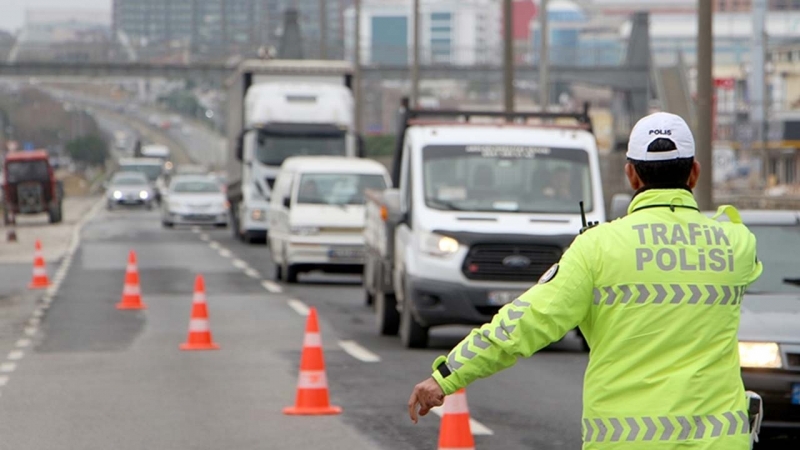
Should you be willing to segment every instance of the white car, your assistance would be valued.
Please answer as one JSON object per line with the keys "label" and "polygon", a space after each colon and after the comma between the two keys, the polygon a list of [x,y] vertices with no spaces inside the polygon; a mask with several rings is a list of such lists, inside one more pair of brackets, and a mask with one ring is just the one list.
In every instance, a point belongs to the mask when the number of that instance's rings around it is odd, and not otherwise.
{"label": "white car", "polygon": [[148,209],[152,209],[152,203],[154,195],[147,178],[143,173],[135,172],[117,172],[106,185],[106,205],[108,210],[112,210],[115,206],[144,206]]}
{"label": "white car", "polygon": [[229,205],[221,187],[214,177],[197,175],[180,175],[172,178],[168,189],[162,199],[162,223],[164,227],[171,228],[177,225],[212,225],[223,228],[228,226]]}

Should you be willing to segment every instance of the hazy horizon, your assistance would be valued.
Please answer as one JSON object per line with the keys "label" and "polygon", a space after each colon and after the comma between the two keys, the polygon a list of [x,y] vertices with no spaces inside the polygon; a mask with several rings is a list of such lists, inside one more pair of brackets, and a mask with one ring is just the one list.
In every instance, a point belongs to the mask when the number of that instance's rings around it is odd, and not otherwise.
{"label": "hazy horizon", "polygon": [[20,30],[24,25],[25,13],[27,9],[64,10],[104,10],[107,14],[107,20],[110,25],[110,19],[112,0],[0,0],[0,30],[2,30],[14,33]]}

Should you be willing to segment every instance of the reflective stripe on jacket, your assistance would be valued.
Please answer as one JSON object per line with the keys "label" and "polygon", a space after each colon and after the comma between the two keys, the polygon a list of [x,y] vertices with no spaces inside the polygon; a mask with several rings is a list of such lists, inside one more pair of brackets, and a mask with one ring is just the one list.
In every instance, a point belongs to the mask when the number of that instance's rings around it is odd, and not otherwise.
{"label": "reflective stripe on jacket", "polygon": [[577,237],[556,266],[543,276],[539,283],[497,313],[492,321],[475,330],[445,357],[440,357],[434,366],[445,360],[451,372],[445,379],[437,370],[433,375],[447,395],[479,379],[513,365],[518,357],[527,357],[559,339],[578,325],[591,349],[584,384],[582,430],[585,450],[669,449],[746,450],[749,445],[745,395],[740,373],[737,335],[742,297],[747,286],[759,277],[763,268],[756,256],[756,238],[741,222],[733,207],[720,207],[720,213],[727,212],[731,222],[719,222],[702,214],[689,190],[647,190],[634,197],[626,217],[599,226]]}

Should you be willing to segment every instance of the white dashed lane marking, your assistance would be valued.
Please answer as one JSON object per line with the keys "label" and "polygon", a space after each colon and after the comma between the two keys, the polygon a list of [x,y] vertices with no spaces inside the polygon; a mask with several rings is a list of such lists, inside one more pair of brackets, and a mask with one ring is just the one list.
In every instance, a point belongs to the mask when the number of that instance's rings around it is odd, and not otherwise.
{"label": "white dashed lane marking", "polygon": [[24,352],[20,350],[13,350],[8,354],[7,359],[11,361],[16,361],[22,359],[24,356]]}
{"label": "white dashed lane marking", "polygon": [[210,248],[216,250],[220,249],[220,245],[219,243],[215,241],[211,241],[209,244]]}
{"label": "white dashed lane marking", "polygon": [[0,387],[1,387],[5,386],[8,382],[9,381],[9,377],[7,376],[0,376]]}
{"label": "white dashed lane marking", "polygon": [[[473,435],[494,435],[493,431],[481,423],[474,419],[470,418],[470,428]],[[431,413],[432,412],[441,417],[442,417],[443,413],[442,407],[436,407],[431,409]]]}
{"label": "white dashed lane marking", "polygon": [[206,242],[210,241],[210,237],[206,234],[201,234],[200,236],[200,240],[204,242]]}
{"label": "white dashed lane marking", "polygon": [[38,330],[38,328],[36,327],[30,327],[30,326],[24,328],[24,333],[29,336],[32,336],[36,334]]}
{"label": "white dashed lane marking", "polygon": [[309,313],[309,308],[302,301],[295,299],[291,299],[286,302],[295,312],[302,316],[307,316]]}
{"label": "white dashed lane marking", "polygon": [[231,262],[236,268],[244,270],[248,268],[249,266],[246,262],[240,259],[235,259]]}
{"label": "white dashed lane marking", "polygon": [[224,248],[221,248],[219,251],[220,256],[224,257],[225,258],[230,258],[232,255],[232,253],[228,250]]}
{"label": "white dashed lane marking", "polygon": [[379,356],[363,347],[355,341],[351,341],[339,341],[338,343],[341,348],[347,353],[351,356],[363,362],[378,362],[382,359]]}
{"label": "white dashed lane marking", "polygon": [[16,343],[16,347],[22,348],[26,348],[27,347],[31,344],[31,340],[26,338],[22,338],[24,339],[19,339]]}
{"label": "white dashed lane marking", "polygon": [[264,280],[261,284],[268,292],[273,293],[282,293],[283,291],[282,287],[276,283],[272,281],[268,280]]}
{"label": "white dashed lane marking", "polygon": [[0,364],[0,372],[3,373],[8,373],[12,372],[17,368],[16,363],[10,362],[3,362],[5,363]]}
{"label": "white dashed lane marking", "polygon": [[261,278],[261,274],[257,271],[251,268],[247,268],[244,273],[249,277],[255,279],[259,279]]}

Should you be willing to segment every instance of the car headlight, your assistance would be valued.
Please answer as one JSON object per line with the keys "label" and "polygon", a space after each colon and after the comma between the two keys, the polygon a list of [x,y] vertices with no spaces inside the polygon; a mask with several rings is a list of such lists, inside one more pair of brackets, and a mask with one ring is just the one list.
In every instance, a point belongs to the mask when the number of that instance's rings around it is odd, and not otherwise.
{"label": "car headlight", "polygon": [[316,227],[306,226],[299,226],[297,227],[292,227],[291,232],[292,234],[308,236],[309,235],[314,235],[318,234],[320,230]]}
{"label": "car headlight", "polygon": [[459,250],[460,244],[454,238],[433,233],[428,233],[420,238],[420,250],[423,252],[433,256],[443,257],[451,255],[455,253]]}
{"label": "car headlight", "polygon": [[739,344],[740,366],[748,368],[782,368],[782,360],[779,347],[777,343],[741,342]]}
{"label": "car headlight", "polygon": [[123,196],[122,192],[118,190],[115,190],[112,195],[114,199],[121,199]]}
{"label": "car headlight", "polygon": [[263,209],[253,209],[250,214],[251,219],[255,221],[265,221],[266,219],[266,211]]}
{"label": "car headlight", "polygon": [[139,196],[140,199],[145,200],[149,197],[149,193],[146,191],[140,191]]}

